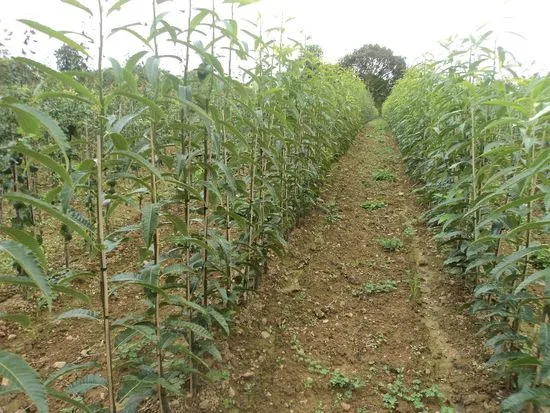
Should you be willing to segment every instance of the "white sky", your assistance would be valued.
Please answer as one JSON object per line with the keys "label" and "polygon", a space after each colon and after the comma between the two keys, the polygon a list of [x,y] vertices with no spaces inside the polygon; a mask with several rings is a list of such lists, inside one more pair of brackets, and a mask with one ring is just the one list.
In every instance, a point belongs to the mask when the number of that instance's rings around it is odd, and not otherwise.
{"label": "white sky", "polygon": [[[278,26],[282,15],[296,19],[288,25],[288,35],[303,40],[305,36],[301,31],[312,38],[307,42],[319,44],[325,52],[325,59],[333,62],[364,44],[375,43],[391,48],[395,54],[404,56],[409,64],[416,62],[426,53],[438,53],[438,42],[453,34],[464,35],[474,34],[480,26],[485,25],[497,33],[499,43],[514,53],[526,68],[545,73],[550,72],[550,0],[298,0],[263,0],[258,4],[237,9],[237,19],[246,18],[254,20],[259,11],[263,15],[265,27]],[[20,54],[25,26],[15,21],[19,18],[32,19],[60,30],[85,31],[94,37],[96,24],[88,15],[62,3],[58,0],[0,0],[0,43],[5,29],[14,31],[11,41],[7,42],[10,51],[14,56]],[[116,12],[111,15],[107,23],[109,27],[140,21],[147,22],[151,20],[151,0],[133,0],[123,8],[124,13]],[[108,40],[105,56],[120,60],[142,49],[139,44],[128,36],[119,34]],[[36,53],[35,59],[54,65],[53,51],[60,46],[59,42],[50,40],[44,35],[36,35],[38,42],[32,47]],[[178,20],[185,26],[187,16],[177,11],[186,8],[188,0],[173,0],[159,5],[159,12],[170,11],[171,15],[167,19],[172,23]],[[212,0],[193,0],[194,7],[209,7]],[[166,43],[161,43],[161,53],[173,53],[174,49]],[[97,0],[79,0],[95,11]],[[519,33],[524,39],[505,33],[508,31]],[[104,0],[107,9],[116,0]],[[220,5],[220,12],[225,17],[229,17],[224,8]]]}

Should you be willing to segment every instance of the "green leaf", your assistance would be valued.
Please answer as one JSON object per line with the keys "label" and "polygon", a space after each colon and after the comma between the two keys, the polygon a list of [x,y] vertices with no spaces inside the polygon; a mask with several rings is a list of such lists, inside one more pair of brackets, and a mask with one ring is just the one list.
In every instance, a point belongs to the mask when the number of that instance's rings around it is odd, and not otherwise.
{"label": "green leaf", "polygon": [[117,11],[119,11],[121,8],[123,6],[131,1],[132,0],[117,0],[114,5],[109,8],[106,15],[109,16],[112,12]]}
{"label": "green leaf", "polygon": [[42,247],[34,235],[25,231],[12,227],[0,226],[0,231],[9,236],[12,240],[22,244],[31,251],[38,261],[42,269],[46,269],[46,260],[44,251]]}
{"label": "green leaf", "polygon": [[[61,151],[67,164],[69,163],[66,152],[70,147],[67,139],[64,133],[56,122],[48,115],[26,104],[14,103],[9,105],[12,109],[23,112],[35,119],[47,129]],[[25,125],[22,123],[21,127],[25,130]]]}
{"label": "green leaf", "polygon": [[518,262],[528,255],[536,251],[546,249],[545,246],[537,245],[523,248],[509,255],[504,258],[492,269],[491,273],[498,277],[507,267]]}
{"label": "green leaf", "polygon": [[21,244],[10,240],[5,241],[0,241],[0,250],[1,250],[7,253],[20,265],[22,269],[30,278],[41,291],[48,304],[48,307],[51,308],[52,302],[52,289],[46,278],[46,276],[39,264],[37,259],[29,248],[28,249]]}
{"label": "green leaf", "polygon": [[518,392],[513,394],[504,400],[501,405],[502,411],[508,413],[518,413],[522,412],[524,407],[526,407],[527,403],[535,400],[537,405],[546,406],[550,405],[550,389],[546,388],[523,388]]}
{"label": "green leaf", "polygon": [[167,321],[172,327],[184,329],[188,330],[194,333],[198,337],[209,340],[213,339],[212,335],[203,327],[195,323],[189,322],[183,320],[177,319],[173,319]]}
{"label": "green leaf", "polygon": [[[89,103],[98,103],[98,100],[92,91],[69,75],[69,74],[56,71],[43,64],[27,58],[22,57],[18,57],[14,60],[33,67],[56,80],[60,81],[63,85],[71,89],[84,99]],[[56,92],[47,92],[43,95],[48,96],[48,94],[54,93]],[[64,98],[69,96],[60,96]]]}
{"label": "green leaf", "polygon": [[76,408],[86,413],[94,413],[96,410],[92,410],[84,404],[74,399],[68,395],[64,393],[48,387],[47,390],[48,395],[56,399],[63,401]]}
{"label": "green leaf", "polygon": [[210,315],[211,316],[212,316],[222,328],[227,335],[229,334],[229,327],[225,317],[213,308],[210,306],[207,310]]}
{"label": "green leaf", "polygon": [[70,364],[72,363],[67,364],[61,368],[51,373],[43,383],[47,386],[49,385],[67,373],[72,372],[78,370],[94,368],[99,365],[95,362],[89,362],[81,364]]}
{"label": "green leaf", "polygon": [[93,16],[93,15],[92,11],[77,0],[61,0],[62,2],[70,5],[80,9],[86,12],[91,16]]}
{"label": "green leaf", "polygon": [[140,273],[121,273],[114,276],[111,279],[112,282],[123,282],[140,285],[161,295],[166,295],[166,293],[159,285],[159,272],[160,270],[159,265],[149,265],[144,268]]}
{"label": "green leaf", "polygon": [[15,147],[17,151],[29,157],[34,159],[46,167],[57,173],[64,183],[72,186],[73,184],[72,179],[68,171],[62,165],[55,161],[50,157],[40,152],[35,151],[19,141]]}
{"label": "green leaf", "polygon": [[67,319],[79,318],[92,320],[99,321],[100,313],[87,309],[78,308],[76,309],[72,309],[65,312],[61,314],[56,317],[56,321]]}
{"label": "green leaf", "polygon": [[11,314],[3,312],[0,312],[0,319],[16,322],[17,323],[24,327],[28,327],[30,323],[30,319],[27,315],[23,314]]}
{"label": "green leaf", "polygon": [[144,243],[146,248],[150,247],[153,241],[153,239],[158,227],[159,209],[158,204],[151,204],[149,203],[144,205],[142,212],[142,220],[141,220],[143,235]]}
{"label": "green leaf", "polygon": [[37,372],[22,358],[16,354],[0,351],[0,375],[9,381],[16,388],[24,392],[31,400],[35,405],[38,413],[48,413],[46,393],[46,389]]}
{"label": "green leaf", "polygon": [[202,9],[198,14],[193,17],[190,23],[188,30],[192,32],[193,31],[199,26],[204,18],[210,14],[210,10]]}
{"label": "green leaf", "polygon": [[514,294],[517,294],[528,286],[541,280],[545,280],[548,277],[550,277],[550,268],[546,268],[546,269],[539,270],[525,278],[516,288]]}
{"label": "green leaf", "polygon": [[137,39],[143,44],[149,48],[149,49],[153,50],[146,38],[145,38],[133,29],[131,27],[138,25],[139,27],[142,23],[131,23],[133,24],[129,24],[112,29],[111,33],[106,37],[109,38],[115,34],[122,31],[128,33]]}
{"label": "green leaf", "polygon": [[37,22],[31,20],[23,19],[18,19],[18,21],[30,27],[62,42],[73,49],[80,52],[89,57],[91,57],[86,50],[80,45],[71,39],[66,36],[61,32],[54,30],[49,27]]}
{"label": "green leaf", "polygon": [[13,192],[3,195],[3,197],[12,201],[17,201],[29,203],[38,208],[48,213],[61,222],[67,225],[72,230],[82,236],[85,240],[91,244],[94,244],[94,242],[88,233],[86,228],[81,222],[77,221],[67,213],[68,214],[63,213],[62,211],[46,202],[43,201],[30,195],[17,192],[18,193]]}
{"label": "green leaf", "polygon": [[180,296],[172,295],[170,296],[169,296],[167,300],[167,304],[182,307],[189,307],[189,308],[198,312],[205,315],[208,315],[206,309],[199,304],[192,301],[187,300]]}
{"label": "green leaf", "polygon": [[91,304],[91,300],[90,297],[85,294],[74,288],[66,285],[55,284],[52,286],[52,290],[56,292],[62,293],[77,299],[85,304]]}
{"label": "green leaf", "polygon": [[181,94],[178,94],[178,101],[192,110],[203,119],[203,121],[207,124],[214,124],[214,122],[212,118],[200,107],[198,105],[191,101],[187,100],[186,96],[182,96]]}
{"label": "green leaf", "polygon": [[102,376],[95,374],[91,374],[80,378],[75,381],[66,389],[66,393],[71,394],[77,394],[82,395],[95,388],[101,387],[106,389],[106,380]]}
{"label": "green leaf", "polygon": [[125,65],[125,69],[132,71],[134,70],[136,65],[139,61],[144,56],[149,52],[146,51],[141,51],[131,56],[127,61]]}
{"label": "green leaf", "polygon": [[159,71],[159,67],[160,61],[159,57],[155,56],[150,56],[147,60],[145,64],[145,73],[149,83],[155,87],[159,79],[160,72]]}
{"label": "green leaf", "polygon": [[163,180],[163,178],[160,170],[155,167],[147,160],[142,156],[135,152],[119,150],[115,150],[108,154],[110,156],[121,156],[126,157],[134,161],[146,169],[160,179]]}
{"label": "green leaf", "polygon": [[147,106],[151,111],[155,118],[159,118],[163,116],[163,111],[161,107],[156,103],[152,100],[140,95],[127,92],[123,91],[117,91],[114,95],[122,96],[126,97],[130,99],[143,104]]}

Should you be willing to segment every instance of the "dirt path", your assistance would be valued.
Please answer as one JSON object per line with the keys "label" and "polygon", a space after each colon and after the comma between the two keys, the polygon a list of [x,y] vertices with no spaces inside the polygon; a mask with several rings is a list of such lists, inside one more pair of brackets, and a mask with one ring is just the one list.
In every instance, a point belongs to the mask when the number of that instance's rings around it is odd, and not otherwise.
{"label": "dirt path", "polygon": [[[487,359],[481,340],[474,335],[478,327],[468,313],[469,294],[461,281],[445,275],[442,266],[443,258],[438,253],[424,224],[418,220],[423,210],[417,203],[394,140],[371,128],[357,138],[348,154],[343,156],[327,181],[321,195],[326,209],[311,212],[291,234],[287,256],[283,261],[274,263],[260,290],[237,315],[232,333],[225,344],[223,352],[227,367],[222,379],[202,389],[195,401],[181,400],[175,404],[175,412],[199,411],[210,412],[335,412],[348,411],[356,413],[395,411],[487,412],[498,411],[498,403],[503,394],[498,383],[486,373],[482,363]],[[396,251],[388,251],[379,244],[380,239],[398,238],[404,246]],[[380,173],[383,168],[397,179],[393,183],[389,174]],[[383,202],[384,206],[376,210],[377,201]],[[381,180],[372,179],[376,173]]]}

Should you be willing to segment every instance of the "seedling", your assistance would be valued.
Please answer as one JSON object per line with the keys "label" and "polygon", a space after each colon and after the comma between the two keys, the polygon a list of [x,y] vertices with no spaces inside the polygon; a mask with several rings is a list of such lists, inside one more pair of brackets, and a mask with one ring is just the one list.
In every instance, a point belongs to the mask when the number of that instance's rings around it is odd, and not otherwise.
{"label": "seedling", "polygon": [[385,207],[386,205],[383,201],[377,200],[374,200],[370,201],[366,201],[361,204],[362,208],[368,211],[373,211]]}
{"label": "seedling", "polygon": [[373,174],[373,180],[378,181],[382,181],[393,182],[397,181],[397,179],[393,173],[387,169],[377,169]]}
{"label": "seedling", "polygon": [[352,293],[355,296],[367,295],[381,293],[388,293],[397,290],[396,286],[397,282],[392,280],[385,280],[379,283],[367,283],[363,285],[360,289],[356,290]]}
{"label": "seedling", "polygon": [[384,248],[386,250],[394,252],[395,251],[402,249],[404,246],[403,242],[398,238],[381,238],[383,239],[378,239],[378,244]]}
{"label": "seedling", "polygon": [[364,380],[358,377],[354,378],[348,377],[342,373],[340,369],[335,369],[329,381],[330,385],[334,388],[338,388],[348,390],[355,390],[361,388],[365,386]]}
{"label": "seedling", "polygon": [[395,410],[400,401],[409,402],[416,411],[424,412],[428,411],[425,405],[426,401],[432,401],[437,400],[441,402],[445,401],[446,397],[441,391],[438,385],[424,386],[422,382],[417,379],[412,381],[412,386],[408,387],[405,383],[405,377],[400,369],[394,381],[387,386],[387,392],[383,396],[383,405],[390,410]]}
{"label": "seedling", "polygon": [[326,216],[325,218],[326,222],[331,223],[331,224],[336,223],[342,220],[342,216],[339,209],[338,205],[334,202],[331,202],[327,204],[326,211]]}

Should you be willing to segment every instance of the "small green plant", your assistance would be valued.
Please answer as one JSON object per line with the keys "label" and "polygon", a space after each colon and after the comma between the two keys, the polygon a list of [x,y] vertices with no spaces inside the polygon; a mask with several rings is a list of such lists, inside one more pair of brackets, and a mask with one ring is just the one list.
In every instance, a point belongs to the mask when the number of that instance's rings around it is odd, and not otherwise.
{"label": "small green plant", "polygon": [[332,374],[329,380],[330,385],[334,388],[338,388],[352,391],[361,388],[365,386],[364,380],[358,377],[356,378],[351,378],[342,373],[340,369],[335,369]]}
{"label": "small green plant", "polygon": [[313,378],[312,378],[308,376],[304,381],[304,387],[307,388],[312,388],[313,382],[314,382]]}
{"label": "small green plant", "polygon": [[393,382],[387,385],[387,392],[382,395],[383,403],[386,408],[390,410],[395,410],[400,401],[408,402],[415,410],[423,413],[428,411],[425,405],[426,401],[433,401],[437,400],[441,402],[445,401],[446,397],[441,391],[438,385],[424,386],[421,380],[416,379],[412,381],[412,383],[410,387],[406,385],[404,376],[402,370],[398,370],[397,376]]}
{"label": "small green plant", "polygon": [[404,246],[403,242],[398,238],[380,238],[382,239],[378,239],[378,244],[384,248],[385,250],[392,251],[396,251],[402,249]]}
{"label": "small green plant", "polygon": [[408,237],[409,237],[413,236],[415,232],[413,228],[411,226],[408,226],[403,230],[403,234]]}
{"label": "small green plant", "polygon": [[372,127],[377,132],[381,132],[385,133],[390,131],[390,129],[389,125],[385,119],[381,118],[379,118],[372,120],[368,125]]}
{"label": "small green plant", "polygon": [[315,410],[314,413],[325,413],[325,411],[323,407],[323,403],[322,405],[321,401]]}
{"label": "small green plant", "polygon": [[392,292],[397,290],[397,285],[396,287],[397,282],[393,280],[385,280],[379,283],[366,283],[360,288],[356,290],[352,293],[354,296],[369,295],[371,294],[386,293]]}
{"label": "small green plant", "polygon": [[356,409],[356,413],[369,413],[368,409],[365,407],[360,407]]}
{"label": "small green plant", "polygon": [[336,202],[333,201],[328,203],[325,209],[326,213],[326,217],[325,218],[326,222],[331,223],[336,223],[342,220],[342,216],[340,212],[339,208]]}
{"label": "small green plant", "polygon": [[373,200],[371,201],[366,201],[361,204],[362,208],[368,211],[372,211],[383,208],[387,205],[382,201],[378,200]]}
{"label": "small green plant", "polygon": [[397,181],[397,179],[393,173],[387,169],[378,169],[374,171],[373,176],[373,180],[376,181],[382,181],[393,182]]}
{"label": "small green plant", "polygon": [[419,301],[421,293],[420,284],[420,279],[417,271],[413,271],[412,275],[410,270],[406,270],[407,278],[407,282],[409,286],[409,297],[412,301],[417,302]]}
{"label": "small green plant", "polygon": [[550,268],[550,248],[548,249],[540,250],[535,252],[531,258],[531,260],[532,264],[535,269],[540,270],[548,268]]}

